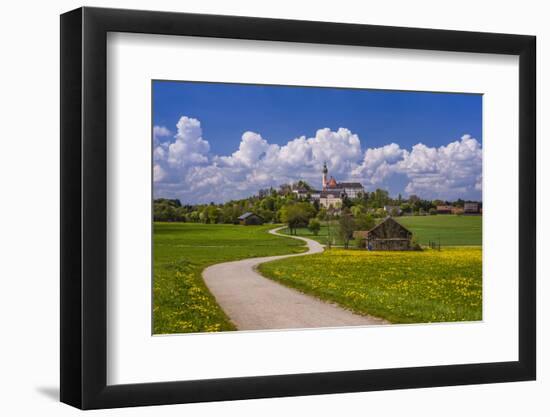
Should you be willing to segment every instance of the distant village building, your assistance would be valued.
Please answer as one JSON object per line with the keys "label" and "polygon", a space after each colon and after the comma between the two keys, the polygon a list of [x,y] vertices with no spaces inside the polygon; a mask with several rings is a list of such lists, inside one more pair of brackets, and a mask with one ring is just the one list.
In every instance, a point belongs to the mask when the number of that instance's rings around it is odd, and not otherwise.
{"label": "distant village building", "polygon": [[398,206],[385,205],[384,208],[384,210],[388,215],[393,216],[395,215],[400,216],[402,213],[402,211],[400,207]]}
{"label": "distant village building", "polygon": [[319,204],[323,207],[327,208],[331,207],[336,209],[341,208],[343,200],[343,196],[340,191],[321,191],[320,193]]}
{"label": "distant village building", "polygon": [[356,198],[363,194],[364,193],[364,189],[361,183],[355,182],[339,182],[336,187],[342,189],[347,196],[347,197],[351,199]]}
{"label": "distant village building", "polygon": [[437,213],[440,214],[451,214],[453,213],[453,209],[454,207],[450,205],[438,205],[436,208]]}
{"label": "distant village building", "polygon": [[479,214],[480,212],[480,210],[479,203],[464,203],[464,214]]}
{"label": "distant village building", "polygon": [[370,250],[401,251],[416,249],[411,245],[412,233],[407,229],[391,217],[388,217],[369,231],[359,231],[354,233],[355,238],[363,239],[366,248]]}
{"label": "distant village building", "polygon": [[315,200],[319,201],[320,200],[322,191],[316,190],[311,190],[310,192],[310,196],[311,200]]}
{"label": "distant village building", "polygon": [[296,188],[298,189],[293,189],[292,192],[299,198],[304,198],[309,197],[307,196],[311,194],[311,191],[305,188]]}
{"label": "distant village building", "polygon": [[338,182],[332,176],[328,180],[328,169],[326,164],[324,162],[322,180],[322,190],[319,192],[315,191],[311,193],[312,200],[318,198],[320,205],[326,208],[331,207],[337,208],[341,207],[344,198],[356,198],[364,193],[364,188],[361,183],[355,182]]}
{"label": "distant village building", "polygon": [[248,212],[240,216],[238,219],[239,224],[244,225],[261,225],[264,223],[264,219],[260,216],[254,213]]}

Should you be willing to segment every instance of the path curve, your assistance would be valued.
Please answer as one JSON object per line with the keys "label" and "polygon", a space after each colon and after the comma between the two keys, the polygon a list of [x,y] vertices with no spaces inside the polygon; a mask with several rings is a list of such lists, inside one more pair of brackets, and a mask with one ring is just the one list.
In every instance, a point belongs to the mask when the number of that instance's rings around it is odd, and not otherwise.
{"label": "path curve", "polygon": [[307,243],[308,251],[303,253],[286,255],[253,258],[217,264],[206,268],[202,273],[205,283],[221,307],[239,330],[251,330],[358,326],[388,324],[385,320],[374,317],[355,314],[336,305],[325,302],[315,297],[307,295],[266,278],[259,274],[255,268],[260,264],[266,262],[290,257],[301,256],[323,252],[323,246],[316,241],[303,237],[283,235],[277,232],[285,226],[268,231],[272,234],[302,240]]}

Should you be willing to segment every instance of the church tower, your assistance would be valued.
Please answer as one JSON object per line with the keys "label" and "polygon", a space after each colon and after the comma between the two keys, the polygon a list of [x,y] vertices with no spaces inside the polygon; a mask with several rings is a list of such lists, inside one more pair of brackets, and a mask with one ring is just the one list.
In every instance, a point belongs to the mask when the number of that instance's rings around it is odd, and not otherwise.
{"label": "church tower", "polygon": [[326,161],[325,160],[323,168],[322,185],[323,190],[325,190],[327,186],[327,177],[328,171],[326,163]]}

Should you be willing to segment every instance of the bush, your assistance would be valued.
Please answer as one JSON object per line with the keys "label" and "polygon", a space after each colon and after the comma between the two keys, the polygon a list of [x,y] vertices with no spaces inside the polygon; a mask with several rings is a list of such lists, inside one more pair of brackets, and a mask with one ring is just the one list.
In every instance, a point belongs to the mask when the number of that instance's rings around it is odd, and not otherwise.
{"label": "bush", "polygon": [[420,251],[422,250],[422,248],[415,236],[413,236],[410,243],[411,250]]}
{"label": "bush", "polygon": [[314,218],[309,219],[308,228],[315,236],[317,236],[320,230],[321,226],[320,222],[316,219]]}
{"label": "bush", "polygon": [[289,203],[282,207],[280,211],[280,217],[283,223],[287,223],[290,230],[291,234],[295,234],[297,228],[305,227],[308,225],[309,219],[315,215],[315,210],[311,204],[304,202],[298,203]]}
{"label": "bush", "polygon": [[368,230],[372,229],[375,225],[375,221],[372,215],[368,214],[360,214],[356,216],[355,221],[355,229],[358,230]]}
{"label": "bush", "polygon": [[395,217],[400,216],[400,212],[399,209],[396,208],[392,208],[390,212],[390,216],[393,217]]}

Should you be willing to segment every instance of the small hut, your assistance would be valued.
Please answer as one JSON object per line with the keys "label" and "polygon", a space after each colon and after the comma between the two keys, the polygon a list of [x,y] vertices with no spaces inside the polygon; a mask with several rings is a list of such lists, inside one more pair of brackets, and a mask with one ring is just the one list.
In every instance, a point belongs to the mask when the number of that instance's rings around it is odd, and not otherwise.
{"label": "small hut", "polygon": [[386,219],[370,230],[365,233],[362,233],[361,237],[365,239],[365,246],[370,250],[402,251],[415,249],[411,243],[412,233],[398,222],[391,217],[387,217]]}
{"label": "small hut", "polygon": [[244,225],[261,225],[264,223],[264,219],[260,216],[254,213],[248,212],[240,216],[238,219],[239,224]]}

